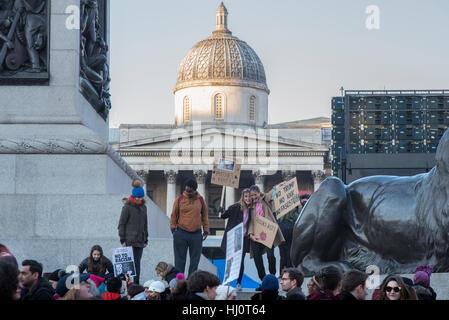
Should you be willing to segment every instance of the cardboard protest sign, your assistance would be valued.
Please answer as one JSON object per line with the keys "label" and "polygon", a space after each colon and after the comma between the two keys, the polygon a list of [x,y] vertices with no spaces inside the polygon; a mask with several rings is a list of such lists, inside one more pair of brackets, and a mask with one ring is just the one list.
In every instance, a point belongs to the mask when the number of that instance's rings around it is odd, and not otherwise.
{"label": "cardboard protest sign", "polygon": [[255,226],[254,229],[254,233],[255,237],[259,239],[257,242],[261,243],[267,247],[272,248],[275,237],[278,229],[278,225],[265,218],[255,214],[254,217],[254,222]]}
{"label": "cardboard protest sign", "polygon": [[128,274],[131,276],[136,276],[136,271],[135,267],[132,247],[122,247],[114,249],[113,248],[112,259],[114,270],[114,276],[116,277],[121,274]]}
{"label": "cardboard protest sign", "polygon": [[215,161],[214,163],[211,180],[211,183],[216,185],[232,187],[233,188],[238,189],[239,187],[241,165],[234,160],[226,159],[222,158]]}
{"label": "cardboard protest sign", "polygon": [[300,200],[298,187],[296,177],[287,182],[282,186],[275,190],[275,197],[273,201],[274,203],[274,213],[277,219],[278,219],[285,215],[289,212],[295,208],[300,205]]}
{"label": "cardboard protest sign", "polygon": [[225,275],[223,281],[223,285],[229,283],[238,278],[239,275],[242,256],[243,244],[243,222],[227,232],[226,255],[226,260]]}

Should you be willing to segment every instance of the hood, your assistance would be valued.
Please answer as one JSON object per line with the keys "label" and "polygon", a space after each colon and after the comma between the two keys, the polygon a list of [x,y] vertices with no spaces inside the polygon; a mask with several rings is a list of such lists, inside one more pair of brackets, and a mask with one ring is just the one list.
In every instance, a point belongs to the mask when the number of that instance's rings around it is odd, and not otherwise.
{"label": "hood", "polygon": [[429,288],[427,288],[421,285],[416,285],[412,287],[415,289],[417,295],[425,295],[432,296],[432,293]]}

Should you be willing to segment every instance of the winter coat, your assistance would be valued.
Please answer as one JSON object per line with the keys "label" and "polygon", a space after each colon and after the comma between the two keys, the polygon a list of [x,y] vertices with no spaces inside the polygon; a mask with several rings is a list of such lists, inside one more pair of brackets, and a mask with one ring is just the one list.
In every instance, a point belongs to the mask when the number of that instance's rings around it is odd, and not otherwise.
{"label": "winter coat", "polygon": [[[114,271],[112,262],[107,258],[104,255],[103,257],[105,264],[105,269],[101,274],[100,271],[100,262],[94,260],[93,263],[93,270],[88,270],[88,263],[89,257],[85,258],[81,263],[79,266],[79,273],[83,273],[86,269],[88,273],[89,273],[99,277],[106,278],[104,279],[109,278],[114,276]],[[107,271],[109,273],[106,275]]]}
{"label": "winter coat", "polygon": [[209,300],[205,298],[204,295],[203,295],[199,293],[190,293],[187,298],[188,301],[202,301]]}
{"label": "winter coat", "polygon": [[21,294],[21,300],[24,301],[48,300],[54,300],[53,295],[54,297],[55,291],[51,285],[47,280],[43,278],[39,278],[38,282],[33,287],[31,290],[26,289],[28,288],[23,288]]}
{"label": "winter coat", "polygon": [[118,228],[119,237],[122,244],[126,242],[126,245],[129,246],[143,248],[148,242],[148,227],[147,208],[144,204],[140,206],[129,201],[123,206],[120,218]]}
{"label": "winter coat", "polygon": [[335,296],[331,290],[316,290],[306,298],[308,299],[306,300],[342,300],[343,297],[342,294],[339,294]]}
{"label": "winter coat", "polygon": [[349,292],[345,291],[343,291],[342,294],[342,299],[340,300],[345,301],[358,301],[358,299],[353,295]]}
{"label": "winter coat", "polygon": [[[262,209],[264,213],[264,217],[273,223],[277,223],[277,222],[273,214],[271,197],[273,192],[270,192],[266,194],[265,193],[264,197],[259,200],[262,206]],[[256,210],[256,206],[257,205],[253,204],[250,210],[250,222],[248,225],[248,234],[254,234],[255,226],[254,222],[255,220],[255,216],[257,215]],[[273,244],[272,248],[279,246],[282,242],[286,242],[280,228],[278,228]],[[254,256],[252,249],[250,250],[251,254],[250,257],[253,258]],[[262,255],[266,252],[266,246],[263,250]]]}
{"label": "winter coat", "polygon": [[200,199],[201,195],[196,191],[195,195],[190,199],[186,192],[184,192],[181,201],[178,196],[174,203],[170,219],[170,229],[172,230],[178,227],[188,232],[196,232],[201,229],[201,225],[204,232],[210,233],[209,226],[207,206],[204,200]]}
{"label": "winter coat", "polygon": [[297,287],[287,292],[286,296],[286,300],[306,300],[305,296],[302,291],[300,287]]}
{"label": "winter coat", "polygon": [[182,272],[180,270],[173,266],[171,270],[166,274],[168,275],[166,275],[164,280],[168,282],[169,284],[171,280],[175,279],[177,274]]}
{"label": "winter coat", "polygon": [[282,297],[278,295],[278,291],[268,290],[264,290],[260,293],[257,293],[251,297],[251,300],[254,301],[273,301],[282,300]]}
{"label": "winter coat", "polygon": [[430,287],[428,287],[421,285],[414,285],[413,288],[414,288],[419,300],[436,300],[436,295],[437,295],[434,290]]}
{"label": "winter coat", "polygon": [[[221,249],[226,253],[227,233],[229,231],[235,227],[236,226],[243,222],[243,211],[241,207],[240,203],[236,203],[232,205],[223,213],[224,214],[220,217],[223,219],[228,219],[228,222],[226,226],[224,235],[222,239],[221,245]],[[248,219],[246,228],[248,231],[248,226],[250,222],[250,210],[248,210]]]}

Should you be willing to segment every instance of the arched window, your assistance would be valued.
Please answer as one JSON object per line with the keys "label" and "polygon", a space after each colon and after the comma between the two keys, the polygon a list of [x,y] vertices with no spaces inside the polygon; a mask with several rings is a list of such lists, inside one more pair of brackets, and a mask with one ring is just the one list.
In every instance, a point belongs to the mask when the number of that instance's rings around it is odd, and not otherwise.
{"label": "arched window", "polygon": [[249,111],[249,120],[251,121],[255,121],[255,120],[256,114],[255,116],[256,110],[256,98],[255,96],[251,96],[250,100]]}
{"label": "arched window", "polygon": [[224,101],[223,96],[222,94],[218,94],[214,96],[214,101],[215,119],[218,120],[224,120]]}
{"label": "arched window", "polygon": [[184,123],[189,122],[191,119],[191,110],[190,101],[189,97],[184,97],[183,104],[183,111]]}

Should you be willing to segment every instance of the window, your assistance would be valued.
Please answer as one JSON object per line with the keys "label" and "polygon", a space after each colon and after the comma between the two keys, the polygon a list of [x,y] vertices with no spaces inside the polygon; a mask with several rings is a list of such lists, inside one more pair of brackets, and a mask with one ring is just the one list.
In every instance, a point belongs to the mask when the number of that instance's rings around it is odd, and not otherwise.
{"label": "window", "polygon": [[255,121],[256,103],[256,98],[255,96],[251,96],[250,100],[249,113],[249,120],[254,122]]}
{"label": "window", "polygon": [[189,122],[191,119],[191,112],[190,101],[189,97],[184,97],[183,106],[183,111],[184,123]]}
{"label": "window", "polygon": [[214,101],[215,119],[218,120],[224,120],[224,101],[223,96],[222,94],[218,94],[214,96]]}

